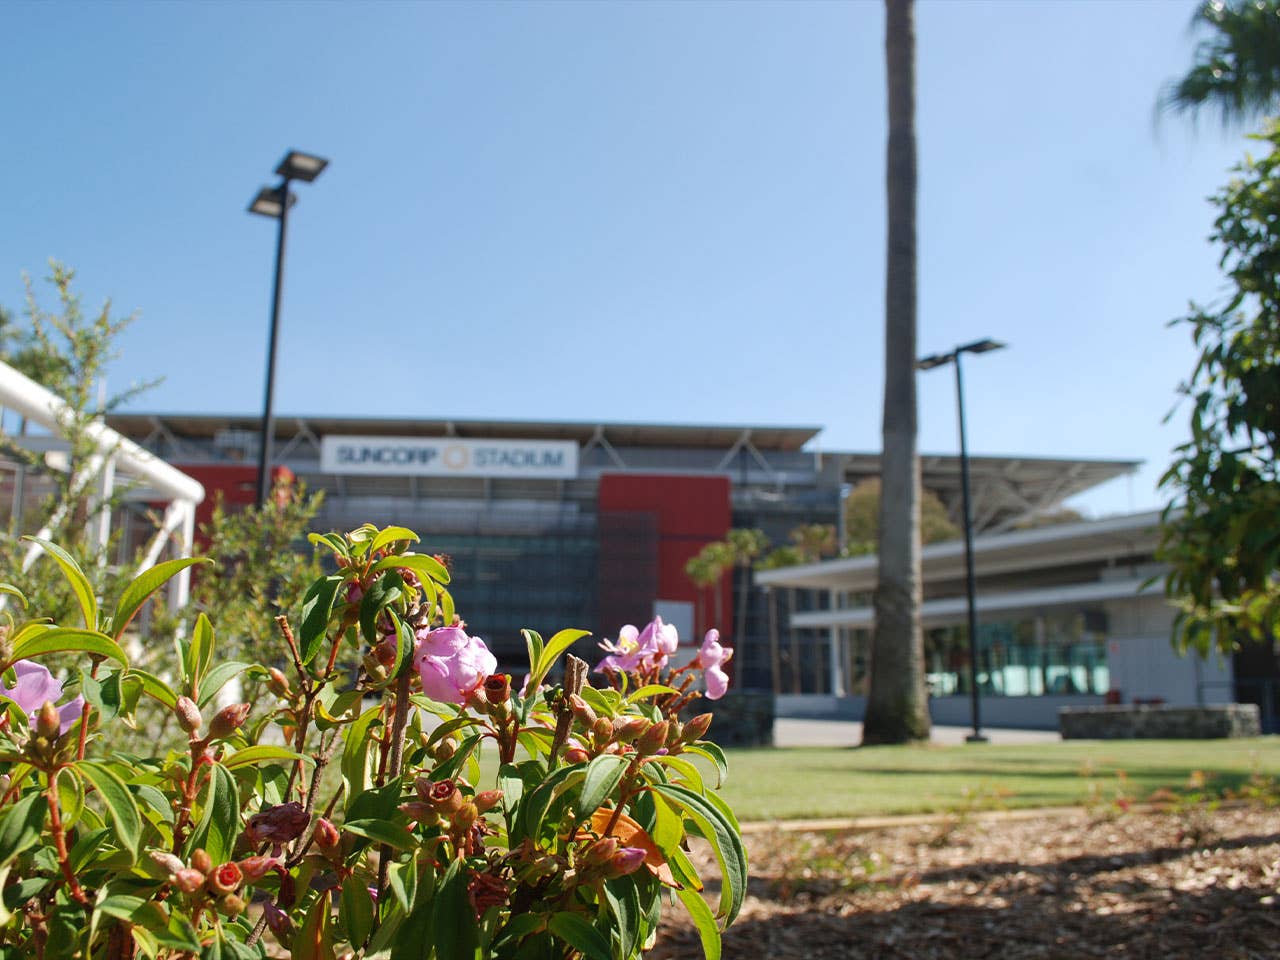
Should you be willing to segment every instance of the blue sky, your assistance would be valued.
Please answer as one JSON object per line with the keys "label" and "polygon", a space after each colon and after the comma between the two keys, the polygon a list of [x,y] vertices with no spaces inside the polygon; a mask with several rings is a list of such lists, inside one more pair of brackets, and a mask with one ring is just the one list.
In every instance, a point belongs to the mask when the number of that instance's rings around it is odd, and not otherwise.
{"label": "blue sky", "polygon": [[[120,311],[138,310],[110,385],[164,376],[133,410],[255,413],[261,409],[275,226],[244,209],[290,146],[329,156],[332,166],[301,195],[291,217],[277,391],[279,413],[821,425],[823,449],[878,449],[882,386],[885,114],[882,5],[875,3],[8,3],[0,4],[0,93],[6,145],[0,152],[0,304],[20,308],[22,270],[43,277],[49,256],[74,266],[88,307],[110,296]],[[1146,459],[1147,467],[1076,502],[1094,516],[1159,504],[1154,485],[1186,420],[1161,424],[1194,357],[1187,335],[1166,322],[1224,289],[1207,236],[1214,212],[1206,202],[1248,148],[1242,132],[1224,132],[1214,118],[1154,120],[1157,89],[1191,62],[1190,2],[921,1],[917,7],[921,353],[991,335],[1012,345],[965,366],[970,448],[977,453]],[[956,450],[953,378],[942,369],[920,377],[920,448],[927,453]]]}

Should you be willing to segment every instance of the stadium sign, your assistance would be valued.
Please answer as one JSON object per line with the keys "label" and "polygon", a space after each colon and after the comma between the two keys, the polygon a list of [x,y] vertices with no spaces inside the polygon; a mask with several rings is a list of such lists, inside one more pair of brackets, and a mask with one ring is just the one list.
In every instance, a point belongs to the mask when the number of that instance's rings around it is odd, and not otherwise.
{"label": "stadium sign", "polygon": [[541,441],[361,436],[325,436],[321,443],[321,471],[327,473],[390,476],[456,476],[563,479],[577,477],[578,445],[573,441]]}

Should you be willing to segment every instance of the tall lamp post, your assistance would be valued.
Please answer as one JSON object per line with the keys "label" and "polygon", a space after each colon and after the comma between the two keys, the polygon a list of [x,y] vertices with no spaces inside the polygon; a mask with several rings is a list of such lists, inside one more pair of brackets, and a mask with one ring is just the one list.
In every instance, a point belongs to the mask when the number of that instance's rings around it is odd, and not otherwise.
{"label": "tall lamp post", "polygon": [[261,431],[257,481],[257,501],[260,506],[265,504],[270,491],[270,473],[274,430],[273,411],[273,400],[279,316],[282,296],[282,279],[289,208],[296,202],[296,196],[289,190],[292,181],[313,182],[328,165],[327,159],[292,149],[280,163],[275,172],[283,179],[276,187],[262,187],[248,208],[248,212],[278,220],[278,231],[274,275],[274,287],[269,336],[264,407]]}
{"label": "tall lamp post", "polygon": [[917,360],[918,370],[928,370],[951,363],[955,366],[961,466],[963,523],[965,550],[968,638],[970,664],[971,716],[973,732],[966,737],[966,742],[977,743],[987,742],[988,738],[981,732],[980,697],[977,679],[977,634],[975,574],[974,570],[972,520],[970,489],[970,472],[966,438],[961,355],[965,353],[981,354],[1004,348],[1006,344],[990,339],[984,339],[956,347],[948,353],[929,355]]}

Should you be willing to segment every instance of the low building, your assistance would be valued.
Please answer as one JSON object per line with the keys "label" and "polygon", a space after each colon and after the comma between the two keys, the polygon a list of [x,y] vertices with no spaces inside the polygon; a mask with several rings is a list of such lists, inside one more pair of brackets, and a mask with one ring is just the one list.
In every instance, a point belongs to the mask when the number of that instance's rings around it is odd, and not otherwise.
{"label": "low building", "polygon": [[[1219,656],[1179,655],[1170,645],[1175,608],[1164,598],[1164,567],[1153,558],[1159,539],[1159,513],[1154,512],[977,535],[974,539],[978,660],[976,674],[984,725],[1056,728],[1058,707],[1101,704],[1108,700],[1186,705],[1227,702],[1235,697],[1232,663]],[[806,591],[815,596],[810,609],[797,608],[782,629],[806,633],[824,644],[830,681],[826,698],[783,697],[778,711],[863,715],[878,558],[862,556],[762,572],[756,581],[770,591]],[[922,548],[923,603],[921,612],[932,717],[936,723],[967,724],[970,720],[970,678],[964,541],[949,541]],[[780,651],[791,639],[783,635],[772,642]]]}

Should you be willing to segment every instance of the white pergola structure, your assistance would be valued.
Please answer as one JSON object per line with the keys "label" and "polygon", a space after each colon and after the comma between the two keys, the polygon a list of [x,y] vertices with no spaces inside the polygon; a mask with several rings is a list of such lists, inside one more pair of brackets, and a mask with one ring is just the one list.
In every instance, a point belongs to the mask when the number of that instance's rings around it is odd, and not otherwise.
{"label": "white pergola structure", "polygon": [[[97,488],[101,503],[110,497],[120,478],[130,482],[125,498],[137,502],[163,502],[167,504],[160,524],[147,545],[137,571],[141,573],[157,563],[171,540],[182,556],[191,553],[195,523],[195,508],[205,497],[204,487],[196,480],[163,461],[100,421],[89,424],[87,430],[94,443],[94,452],[85,472],[86,484]],[[9,437],[13,442],[30,449],[56,449],[59,443],[65,444],[65,425],[72,413],[65,400],[6,364],[0,362],[0,415],[7,409],[49,430],[54,437]],[[189,569],[184,569],[171,581],[169,601],[175,609],[186,605],[190,587]],[[111,511],[99,510],[90,533],[95,543],[105,548],[110,536]],[[37,536],[46,540],[71,506],[64,503]],[[44,551],[34,543],[24,556],[22,570],[27,571]]]}

